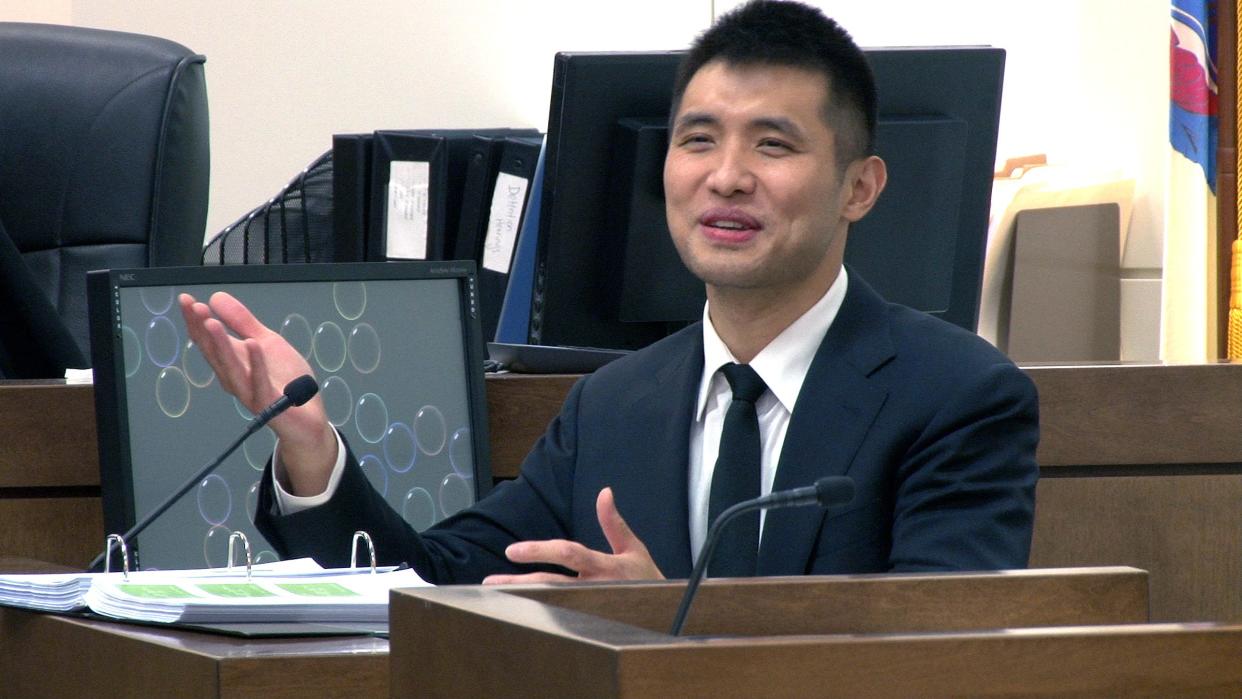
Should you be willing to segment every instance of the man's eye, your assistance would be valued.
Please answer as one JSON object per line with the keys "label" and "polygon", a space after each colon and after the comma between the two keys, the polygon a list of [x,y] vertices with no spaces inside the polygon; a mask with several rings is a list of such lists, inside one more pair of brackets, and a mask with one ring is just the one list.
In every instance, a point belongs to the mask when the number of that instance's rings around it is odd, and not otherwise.
{"label": "man's eye", "polygon": [[782,141],[774,139],[765,139],[759,142],[759,148],[766,151],[788,152],[792,150],[792,147],[788,144]]}
{"label": "man's eye", "polygon": [[701,145],[707,145],[711,143],[711,139],[707,136],[703,134],[691,134],[682,138],[681,141],[682,145],[688,146]]}

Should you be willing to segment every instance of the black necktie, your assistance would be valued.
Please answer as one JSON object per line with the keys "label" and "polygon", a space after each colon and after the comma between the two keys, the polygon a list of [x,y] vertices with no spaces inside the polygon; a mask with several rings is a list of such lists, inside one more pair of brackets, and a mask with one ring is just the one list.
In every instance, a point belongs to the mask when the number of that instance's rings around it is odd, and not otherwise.
{"label": "black necktie", "polygon": [[[718,459],[713,473],[709,502],[709,526],[727,508],[739,502],[760,497],[761,450],[760,435],[755,402],[766,390],[764,382],[749,365],[729,364],[720,368],[731,386],[733,398],[724,420]],[[759,541],[759,514],[758,510],[736,517],[723,530],[709,569],[710,575],[717,577],[753,576],[756,572]]]}

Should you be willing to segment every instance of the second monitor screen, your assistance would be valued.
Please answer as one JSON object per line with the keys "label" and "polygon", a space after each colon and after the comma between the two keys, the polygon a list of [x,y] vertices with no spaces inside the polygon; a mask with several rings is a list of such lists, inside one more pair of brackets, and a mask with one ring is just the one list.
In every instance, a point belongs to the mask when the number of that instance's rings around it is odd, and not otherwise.
{"label": "second monitor screen", "polygon": [[[224,392],[196,347],[190,343],[176,303],[176,295],[185,291],[204,301],[213,291],[227,291],[249,307],[263,324],[283,335],[312,365],[329,419],[350,445],[372,484],[417,531],[474,503],[475,492],[471,423],[458,282],[451,279],[425,279],[122,287],[119,297],[134,513],[143,516],[244,431],[253,414]],[[270,428],[263,428],[138,537],[144,568],[223,566],[230,532],[241,530],[250,538],[257,562],[276,559],[276,554],[253,526],[259,481],[277,440]]]}

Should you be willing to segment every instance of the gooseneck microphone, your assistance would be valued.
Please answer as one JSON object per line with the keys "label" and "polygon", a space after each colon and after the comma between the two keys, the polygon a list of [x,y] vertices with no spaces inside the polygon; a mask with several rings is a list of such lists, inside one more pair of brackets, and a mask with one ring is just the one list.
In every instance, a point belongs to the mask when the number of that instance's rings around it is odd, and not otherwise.
{"label": "gooseneck microphone", "polygon": [[722,530],[736,516],[759,509],[770,509],[817,504],[822,507],[845,505],[853,500],[855,489],[853,479],[845,476],[829,476],[817,480],[814,485],[775,492],[765,496],[740,502],[724,510],[711,525],[704,545],[696,562],[670,630],[670,635],[676,636],[680,634],[690,607],[706,571]]}
{"label": "gooseneck microphone", "polygon": [[[204,466],[172,494],[120,536],[126,546],[155,519],[166,511],[187,492],[224,461],[248,438],[277,416],[289,408],[305,404],[318,392],[319,386],[311,375],[302,375],[288,383],[284,388],[282,396],[258,413],[245,430],[221,455]],[[88,571],[102,570],[103,563],[111,548],[106,547],[104,551],[94,559],[88,567]]]}

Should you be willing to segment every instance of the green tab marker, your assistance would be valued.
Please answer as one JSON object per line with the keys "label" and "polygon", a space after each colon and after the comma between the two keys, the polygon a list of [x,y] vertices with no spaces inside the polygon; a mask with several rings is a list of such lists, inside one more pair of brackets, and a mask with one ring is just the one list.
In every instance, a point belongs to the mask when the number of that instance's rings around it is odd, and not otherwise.
{"label": "green tab marker", "polygon": [[197,585],[202,590],[212,596],[234,598],[247,598],[272,597],[276,594],[253,583],[206,583]]}
{"label": "green tab marker", "polygon": [[123,592],[134,597],[149,599],[165,599],[192,598],[196,596],[176,585],[168,584],[121,584],[117,587]]}
{"label": "green tab marker", "polygon": [[340,597],[359,596],[357,593],[337,583],[289,583],[277,585],[281,588],[295,595],[310,597]]}

